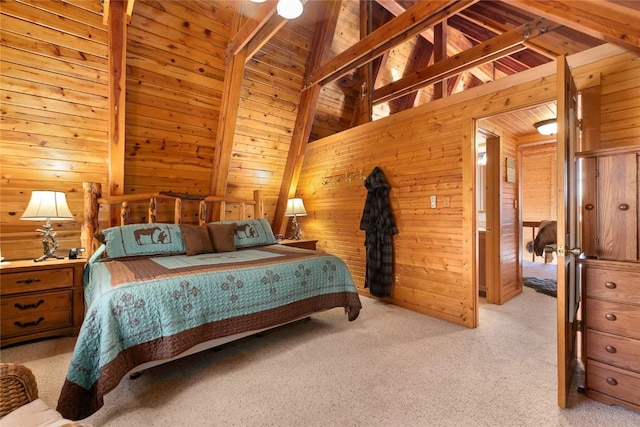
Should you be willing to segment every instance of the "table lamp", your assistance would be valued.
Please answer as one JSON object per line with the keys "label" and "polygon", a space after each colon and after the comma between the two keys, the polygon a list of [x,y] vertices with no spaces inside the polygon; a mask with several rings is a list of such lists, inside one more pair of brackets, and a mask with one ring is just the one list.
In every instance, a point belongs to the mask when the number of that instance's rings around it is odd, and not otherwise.
{"label": "table lamp", "polygon": [[293,229],[293,235],[291,239],[300,240],[299,231],[300,233],[299,225],[297,220],[297,216],[306,216],[307,214],[303,202],[301,198],[293,198],[289,199],[288,198],[287,207],[285,212],[285,216],[293,217],[292,221]]}
{"label": "table lamp", "polygon": [[43,221],[47,221],[42,229],[35,229],[42,234],[42,241],[44,253],[41,257],[33,260],[37,262],[52,258],[62,259],[64,257],[59,257],[55,255],[58,245],[56,238],[56,232],[52,230],[51,224],[51,220],[73,220],[73,216],[67,204],[65,192],[55,191],[46,191],[36,190],[32,192],[31,198],[27,207],[20,220]]}

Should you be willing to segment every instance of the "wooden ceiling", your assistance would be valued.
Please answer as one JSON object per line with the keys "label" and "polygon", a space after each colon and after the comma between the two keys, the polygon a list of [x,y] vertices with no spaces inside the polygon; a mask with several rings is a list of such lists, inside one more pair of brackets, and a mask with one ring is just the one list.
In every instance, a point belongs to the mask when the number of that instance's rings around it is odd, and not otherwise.
{"label": "wooden ceiling", "polygon": [[[309,141],[325,137],[369,120],[374,120],[553,61],[560,55],[570,55],[607,42],[616,43],[628,49],[640,52],[640,1],[559,1],[525,0],[502,1],[488,0],[431,1],[407,0],[379,0],[372,2],[344,0],[339,9],[331,6],[331,2],[307,1],[301,20],[315,22],[320,29],[329,9],[338,14],[328,61],[313,69],[307,68],[303,91],[314,85],[322,85],[315,111]],[[275,0],[269,0],[265,3],[244,5],[243,13],[254,26],[253,40],[266,37],[264,27],[272,32],[280,18],[274,14],[268,15],[264,12],[275,7]],[[506,121],[517,135],[534,132],[532,120],[544,120],[555,114],[555,106],[543,106],[529,113],[518,114]],[[261,30],[255,23],[259,21],[265,23]],[[365,111],[369,100],[370,115]]]}

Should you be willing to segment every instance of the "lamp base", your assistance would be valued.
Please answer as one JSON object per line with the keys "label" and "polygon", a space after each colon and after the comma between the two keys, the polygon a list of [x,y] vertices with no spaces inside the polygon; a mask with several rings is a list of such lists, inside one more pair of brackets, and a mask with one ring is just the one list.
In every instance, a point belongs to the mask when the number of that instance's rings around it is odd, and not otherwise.
{"label": "lamp base", "polygon": [[64,259],[64,257],[58,256],[54,254],[45,254],[40,257],[33,260],[35,262],[39,262],[44,261],[48,259]]}
{"label": "lamp base", "polygon": [[292,219],[292,228],[293,234],[291,238],[293,240],[300,240],[300,231],[299,224],[297,220],[295,214]]}
{"label": "lamp base", "polygon": [[40,262],[50,258],[59,259],[63,259],[65,258],[54,255],[58,248],[58,243],[56,239],[56,232],[52,230],[51,222],[48,218],[46,223],[43,227],[43,229],[39,229],[35,230],[42,233],[43,254],[41,257],[34,259],[34,262]]}

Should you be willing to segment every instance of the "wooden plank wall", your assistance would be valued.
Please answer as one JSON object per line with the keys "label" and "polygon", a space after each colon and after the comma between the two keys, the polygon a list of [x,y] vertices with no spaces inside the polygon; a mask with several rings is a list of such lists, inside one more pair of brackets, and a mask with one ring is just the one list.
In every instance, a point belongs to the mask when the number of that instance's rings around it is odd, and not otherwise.
{"label": "wooden plank wall", "polygon": [[53,222],[61,248],[78,247],[83,207],[82,180],[107,182],[107,136],[108,122],[107,89],[107,31],[102,24],[101,7],[98,1],[33,2],[3,1],[0,10],[0,25],[2,32],[0,51],[0,85],[2,89],[2,114],[0,141],[2,177],[0,192],[0,236],[2,255],[9,259],[28,258],[42,255],[41,235],[34,230],[42,226],[41,222],[19,220],[28,203],[31,191],[48,189],[66,192],[69,206],[77,220]]}
{"label": "wooden plank wall", "polygon": [[[395,269],[398,280],[395,284],[391,303],[463,325],[475,326],[477,321],[477,298],[474,292],[472,271],[475,267],[475,219],[474,192],[471,186],[475,181],[475,167],[468,167],[476,160],[473,148],[474,119],[553,100],[555,92],[554,68],[544,66],[503,83],[498,82],[441,100],[311,143],[307,151],[297,194],[308,204],[309,215],[299,220],[306,236],[319,239],[318,247],[345,259],[362,293],[369,294],[363,289],[365,257],[363,245],[365,235],[358,228],[366,193],[359,178],[359,171],[368,174],[375,165],[385,171],[392,187],[391,200],[400,232],[395,238]],[[577,85],[581,88],[592,84],[595,72],[614,75],[622,68],[640,70],[640,61],[636,55],[628,53],[575,69]],[[429,195],[448,201],[449,207],[429,208]],[[545,73],[545,77],[535,78],[536,73]],[[633,134],[632,123],[628,123],[629,131]],[[514,149],[511,155],[517,157]]]}
{"label": "wooden plank wall", "polygon": [[547,143],[549,144],[521,146],[520,148],[522,163],[521,167],[522,183],[522,221],[556,220],[556,200],[555,196],[557,187],[556,158],[556,143]]}

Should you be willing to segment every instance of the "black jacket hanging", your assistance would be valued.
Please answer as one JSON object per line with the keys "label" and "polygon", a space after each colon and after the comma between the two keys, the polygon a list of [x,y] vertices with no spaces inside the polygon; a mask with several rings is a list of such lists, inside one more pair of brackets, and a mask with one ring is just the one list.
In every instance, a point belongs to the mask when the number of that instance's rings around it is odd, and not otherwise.
{"label": "black jacket hanging", "polygon": [[393,247],[392,236],[398,233],[394,220],[389,199],[390,187],[387,182],[384,173],[379,167],[375,167],[366,179],[365,184],[368,192],[360,224],[360,229],[365,230],[366,266],[365,288],[369,288],[372,295],[378,297],[390,297],[393,281]]}

